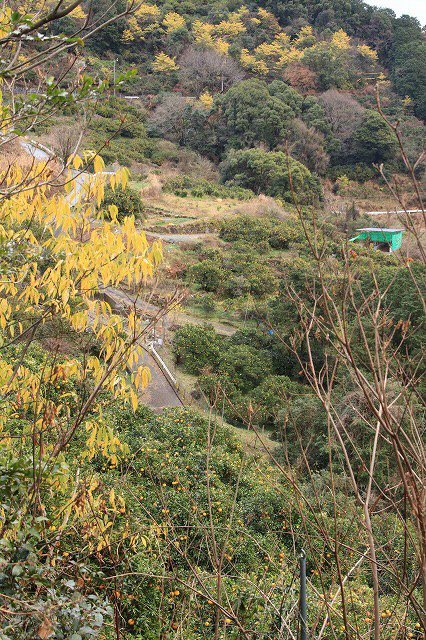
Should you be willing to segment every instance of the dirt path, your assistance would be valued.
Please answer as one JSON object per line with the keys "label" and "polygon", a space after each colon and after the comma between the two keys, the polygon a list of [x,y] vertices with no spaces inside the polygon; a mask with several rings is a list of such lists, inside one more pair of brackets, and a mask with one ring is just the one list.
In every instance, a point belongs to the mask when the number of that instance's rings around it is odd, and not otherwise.
{"label": "dirt path", "polygon": [[147,238],[153,238],[160,239],[164,242],[171,243],[196,243],[207,239],[211,239],[217,237],[213,234],[209,233],[177,234],[164,234],[156,232],[145,231]]}

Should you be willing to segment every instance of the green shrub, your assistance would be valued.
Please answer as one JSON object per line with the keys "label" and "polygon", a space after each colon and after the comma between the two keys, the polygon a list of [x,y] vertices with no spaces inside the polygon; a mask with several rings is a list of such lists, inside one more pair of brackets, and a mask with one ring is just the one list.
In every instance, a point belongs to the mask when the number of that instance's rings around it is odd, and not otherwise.
{"label": "green shrub", "polygon": [[356,164],[335,165],[328,170],[328,176],[332,179],[336,180],[344,175],[349,180],[360,182],[366,182],[376,177],[377,177],[377,171],[373,166],[362,163],[354,163]]}
{"label": "green shrub", "polygon": [[128,103],[124,100],[112,98],[108,101],[96,104],[95,113],[92,120],[90,120],[87,138],[85,142],[88,147],[101,150],[101,155],[107,164],[115,162],[128,166],[133,162],[144,162],[149,155],[149,150],[153,143],[148,138],[144,122],[146,117],[144,110]]}
{"label": "green shrub", "polygon": [[290,171],[294,190],[300,202],[308,203],[313,200],[322,198],[322,189],[319,179],[311,173],[306,166],[282,152],[268,152],[258,148],[237,151],[232,149],[220,167],[223,182],[231,186],[237,186],[251,189],[258,194],[262,193],[291,202],[293,198],[290,182]]}
{"label": "green shrub", "polygon": [[287,127],[289,122],[295,114],[291,107],[283,101],[278,90],[276,95],[271,95],[266,82],[255,78],[251,78],[236,84],[227,91],[221,98],[221,115],[218,126],[219,132],[219,138],[224,148],[240,148],[254,147],[260,142],[272,148],[285,137]]}
{"label": "green shrub", "polygon": [[209,313],[214,313],[214,312],[216,308],[216,303],[215,296],[211,293],[207,293],[204,295],[197,301],[199,305],[203,310],[204,312]]}
{"label": "green shrub", "polygon": [[160,165],[166,162],[170,162],[177,163],[179,160],[181,151],[178,146],[168,140],[148,139],[144,152],[147,158],[156,165]]}
{"label": "green shrub", "polygon": [[279,221],[273,218],[260,219],[252,217],[248,215],[241,215],[236,217],[223,220],[220,229],[219,234],[222,239],[228,242],[234,242],[243,241],[256,246],[260,254],[265,252],[261,250],[260,243],[267,242],[271,248],[284,250],[289,248],[292,243],[303,240],[303,230],[298,220],[294,219],[283,221]]}
{"label": "green shrub", "polygon": [[233,274],[231,273],[224,283],[224,291],[229,297],[233,297],[237,298],[241,296],[247,295],[250,291],[251,287],[250,282],[244,275]]}
{"label": "green shrub", "polygon": [[254,402],[260,409],[258,416],[259,424],[263,427],[273,428],[278,420],[283,424],[287,422],[288,415],[292,400],[300,391],[301,385],[292,381],[286,376],[268,375],[252,392],[251,397]]}
{"label": "green shrub", "polygon": [[181,364],[188,373],[195,374],[199,374],[204,368],[211,367],[216,367],[219,361],[220,351],[220,338],[216,333],[212,326],[201,326],[188,324],[178,329],[175,334],[173,344],[173,348],[177,364]]}
{"label": "green shrub", "polygon": [[252,346],[240,344],[241,345],[231,345],[223,354],[220,361],[219,368],[220,373],[231,381],[240,392],[246,393],[253,389],[263,378],[271,372],[271,368],[270,359],[267,354]]}
{"label": "green shrub", "polygon": [[269,240],[270,232],[270,222],[266,221],[246,215],[242,215],[231,218],[224,219],[221,223],[219,234],[222,239],[228,242],[234,242],[242,240],[251,244],[256,244],[263,240]]}
{"label": "green shrub", "polygon": [[193,197],[204,198],[202,197],[231,198],[242,200],[246,200],[252,198],[254,194],[251,190],[236,186],[230,187],[212,182],[202,178],[196,178],[189,176],[178,176],[167,181],[164,186],[163,190],[181,197],[185,197],[189,194]]}
{"label": "green shrub", "polygon": [[286,250],[293,244],[297,242],[303,242],[305,238],[300,222],[296,219],[290,221],[282,222],[273,229],[268,240],[270,247],[279,250]]}
{"label": "green shrub", "polygon": [[204,291],[211,292],[217,292],[222,287],[225,276],[225,272],[221,265],[212,260],[208,259],[209,260],[204,260],[190,267],[187,272],[188,278],[200,286]]}
{"label": "green shrub", "polygon": [[102,205],[106,212],[108,212],[108,205],[116,205],[118,209],[118,220],[121,221],[127,216],[133,215],[137,219],[145,219],[145,209],[139,192],[129,187],[123,190],[121,187],[117,187],[114,192],[110,187],[107,187],[105,191],[105,197]]}
{"label": "green shrub", "polygon": [[367,110],[361,123],[353,134],[351,142],[352,146],[352,151],[355,160],[371,165],[373,163],[379,164],[394,159],[397,149],[397,139],[394,133],[383,119],[380,114],[372,110]]}
{"label": "green shrub", "polygon": [[250,286],[250,293],[257,297],[261,297],[272,293],[278,289],[278,280],[274,274],[273,270],[266,264],[259,263],[256,264],[248,271],[247,276]]}

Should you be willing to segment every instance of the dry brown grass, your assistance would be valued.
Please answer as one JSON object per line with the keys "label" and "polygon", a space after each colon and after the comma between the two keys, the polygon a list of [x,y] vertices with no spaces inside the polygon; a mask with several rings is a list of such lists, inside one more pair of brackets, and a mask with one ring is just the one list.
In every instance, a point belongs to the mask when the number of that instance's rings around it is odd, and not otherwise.
{"label": "dry brown grass", "polygon": [[184,198],[179,197],[173,194],[163,192],[158,195],[149,195],[143,190],[144,203],[148,206],[172,215],[182,216],[199,220],[206,219],[217,219],[235,211],[236,207],[240,205],[240,201],[233,199],[211,198],[193,198],[189,196]]}
{"label": "dry brown grass", "polygon": [[281,219],[287,218],[292,215],[290,211],[291,207],[289,204],[286,209],[273,198],[264,195],[260,195],[248,201],[240,202],[235,208],[235,213],[239,215],[244,214],[250,215],[256,217],[270,216]]}
{"label": "dry brown grass", "polygon": [[189,196],[181,197],[162,191],[162,186],[166,180],[173,176],[178,175],[175,168],[163,168],[160,175],[149,173],[146,179],[147,184],[142,188],[141,193],[148,208],[155,209],[171,216],[192,218],[200,221],[217,220],[233,214],[246,214],[258,217],[271,216],[282,219],[292,215],[292,206],[287,204],[285,208],[273,198],[263,195],[255,196],[251,200],[243,201],[231,198],[211,198],[207,197],[197,198]]}
{"label": "dry brown grass", "polygon": [[207,158],[187,149],[179,149],[177,160],[173,162],[164,162],[161,167],[161,175],[164,180],[181,175],[189,175],[194,178],[200,178],[215,182],[219,179],[219,174],[216,166]]}
{"label": "dry brown grass", "polygon": [[0,171],[6,171],[11,166],[18,165],[25,169],[29,169],[32,164],[32,157],[24,151],[18,140],[5,143],[1,146],[0,159]]}
{"label": "dry brown grass", "polygon": [[158,200],[162,192],[162,183],[158,175],[151,173],[146,178],[147,184],[141,190],[141,196],[146,199],[153,199]]}

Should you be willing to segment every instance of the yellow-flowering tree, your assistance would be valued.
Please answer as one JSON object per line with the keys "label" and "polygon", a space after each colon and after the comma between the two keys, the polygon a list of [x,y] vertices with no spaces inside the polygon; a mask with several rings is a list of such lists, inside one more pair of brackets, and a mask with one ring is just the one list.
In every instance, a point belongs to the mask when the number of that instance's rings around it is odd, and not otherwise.
{"label": "yellow-flowering tree", "polygon": [[197,44],[212,45],[213,41],[212,36],[214,30],[214,26],[210,24],[201,22],[200,20],[195,20],[192,26],[192,32],[194,36],[194,39]]}
{"label": "yellow-flowering tree", "polygon": [[[0,304],[0,568],[3,578],[0,600],[1,632],[12,638],[70,637],[84,627],[96,631],[105,617],[111,615],[108,604],[96,597],[87,601],[76,581],[64,579],[77,573],[61,554],[62,539],[79,536],[83,557],[111,558],[114,540],[130,548],[136,540],[129,530],[125,503],[119,495],[107,494],[97,479],[95,467],[88,471],[86,462],[100,460],[114,469],[127,454],[127,447],[104,417],[105,405],[118,400],[136,409],[141,391],[149,384],[150,372],[143,358],[145,342],[162,310],[147,318],[139,299],[149,290],[150,280],[162,258],[161,243],[149,243],[131,215],[119,223],[117,206],[103,207],[105,188],[125,190],[130,173],[124,167],[108,173],[98,152],[74,153],[64,165],[48,150],[20,135],[41,118],[47,126],[54,111],[72,104],[77,110],[79,102],[94,92],[94,84],[88,79],[75,84],[63,73],[60,88],[56,80],[43,72],[50,60],[78,44],[73,38],[43,39],[43,32],[58,19],[72,13],[72,19],[81,20],[80,3],[46,3],[30,7],[31,15],[2,8],[0,42],[3,52],[0,68],[3,93],[0,100]],[[44,80],[43,90],[16,106],[9,87],[29,69],[36,69]],[[112,308],[120,285],[133,292],[132,303],[118,313]],[[81,609],[73,627],[70,622],[76,601]],[[72,339],[75,349],[66,349],[67,340]],[[76,564],[85,571],[84,559]]]}
{"label": "yellow-flowering tree", "polygon": [[228,37],[232,38],[237,36],[246,31],[246,27],[244,25],[240,20],[236,19],[231,19],[222,21],[216,26],[215,31],[217,35]]}
{"label": "yellow-flowering tree", "polygon": [[140,3],[136,8],[133,14],[127,19],[127,26],[123,33],[123,40],[126,42],[131,42],[137,38],[141,38],[155,29],[159,27],[160,11],[158,7],[154,4]]}
{"label": "yellow-flowering tree", "polygon": [[186,23],[184,18],[176,12],[170,12],[165,15],[162,24],[166,29],[168,33],[172,33],[175,31],[185,27]]}
{"label": "yellow-flowering tree", "polygon": [[304,26],[299,32],[294,42],[295,46],[300,49],[305,49],[312,46],[316,43],[316,39],[313,33],[313,30],[311,26]]}
{"label": "yellow-flowering tree", "polygon": [[239,11],[229,15],[229,19],[221,21],[218,25],[203,22],[199,20],[195,20],[192,26],[192,30],[195,43],[205,48],[211,48],[222,54],[226,55],[233,40],[246,31],[246,27],[241,19],[242,14]]}
{"label": "yellow-flowering tree", "polygon": [[275,36],[273,41],[269,43],[265,42],[260,44],[254,51],[254,54],[257,59],[264,62],[270,71],[282,69],[284,67],[289,63],[300,60],[303,56],[303,52],[299,49],[291,45],[289,37],[285,33],[280,33]]}
{"label": "yellow-flowering tree", "polygon": [[257,20],[271,31],[277,33],[281,31],[279,23],[277,19],[274,15],[263,8],[259,7],[257,14]]}
{"label": "yellow-flowering tree", "polygon": [[373,62],[377,61],[378,57],[378,55],[376,51],[367,45],[366,44],[362,44],[357,46],[357,50],[361,57]]}
{"label": "yellow-flowering tree", "polygon": [[334,33],[332,37],[332,44],[336,46],[339,49],[345,50],[349,49],[351,44],[349,35],[342,29],[340,29]]}
{"label": "yellow-flowering tree", "polygon": [[207,90],[200,95],[199,100],[204,109],[210,110],[212,108],[214,101],[213,97]]}
{"label": "yellow-flowering tree", "polygon": [[240,62],[243,68],[260,75],[267,75],[269,70],[268,66],[264,60],[258,59],[246,49],[242,49],[240,57]]}
{"label": "yellow-flowering tree", "polygon": [[155,72],[165,73],[169,73],[178,70],[179,68],[175,60],[163,52],[161,52],[156,55],[154,60],[152,64],[152,67]]}

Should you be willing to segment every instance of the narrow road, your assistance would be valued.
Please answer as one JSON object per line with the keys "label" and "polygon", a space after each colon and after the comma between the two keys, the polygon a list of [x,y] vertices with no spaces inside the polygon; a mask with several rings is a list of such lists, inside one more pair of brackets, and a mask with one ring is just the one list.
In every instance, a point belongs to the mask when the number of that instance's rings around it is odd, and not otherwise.
{"label": "narrow road", "polygon": [[398,210],[376,211],[370,211],[366,212],[366,215],[376,216],[383,215],[390,215],[388,214],[398,215],[409,214],[424,213],[424,211],[420,209],[419,209],[411,210]]}
{"label": "narrow road", "polygon": [[[178,407],[184,405],[175,389],[151,353],[147,350],[144,355],[134,366],[136,370],[142,364],[149,367],[151,374],[151,380],[147,388],[141,395],[142,402],[155,410],[159,410],[170,407]],[[108,287],[99,292],[116,311],[121,312],[125,311],[129,306],[133,306],[134,300],[131,296],[120,290],[112,287]],[[136,309],[144,313],[148,316],[152,316],[158,314],[159,308],[141,299],[136,301]]]}
{"label": "narrow road", "polygon": [[166,408],[183,406],[182,402],[172,385],[167,379],[163,372],[151,354],[146,353],[143,362],[138,362],[136,366],[140,366],[140,364],[144,364],[149,367],[151,374],[151,380],[147,388],[140,395],[142,402],[153,409],[159,411]]}
{"label": "narrow road", "polygon": [[38,161],[41,162],[47,162],[54,159],[54,154],[47,149],[30,141],[21,141],[20,143],[26,152]]}

